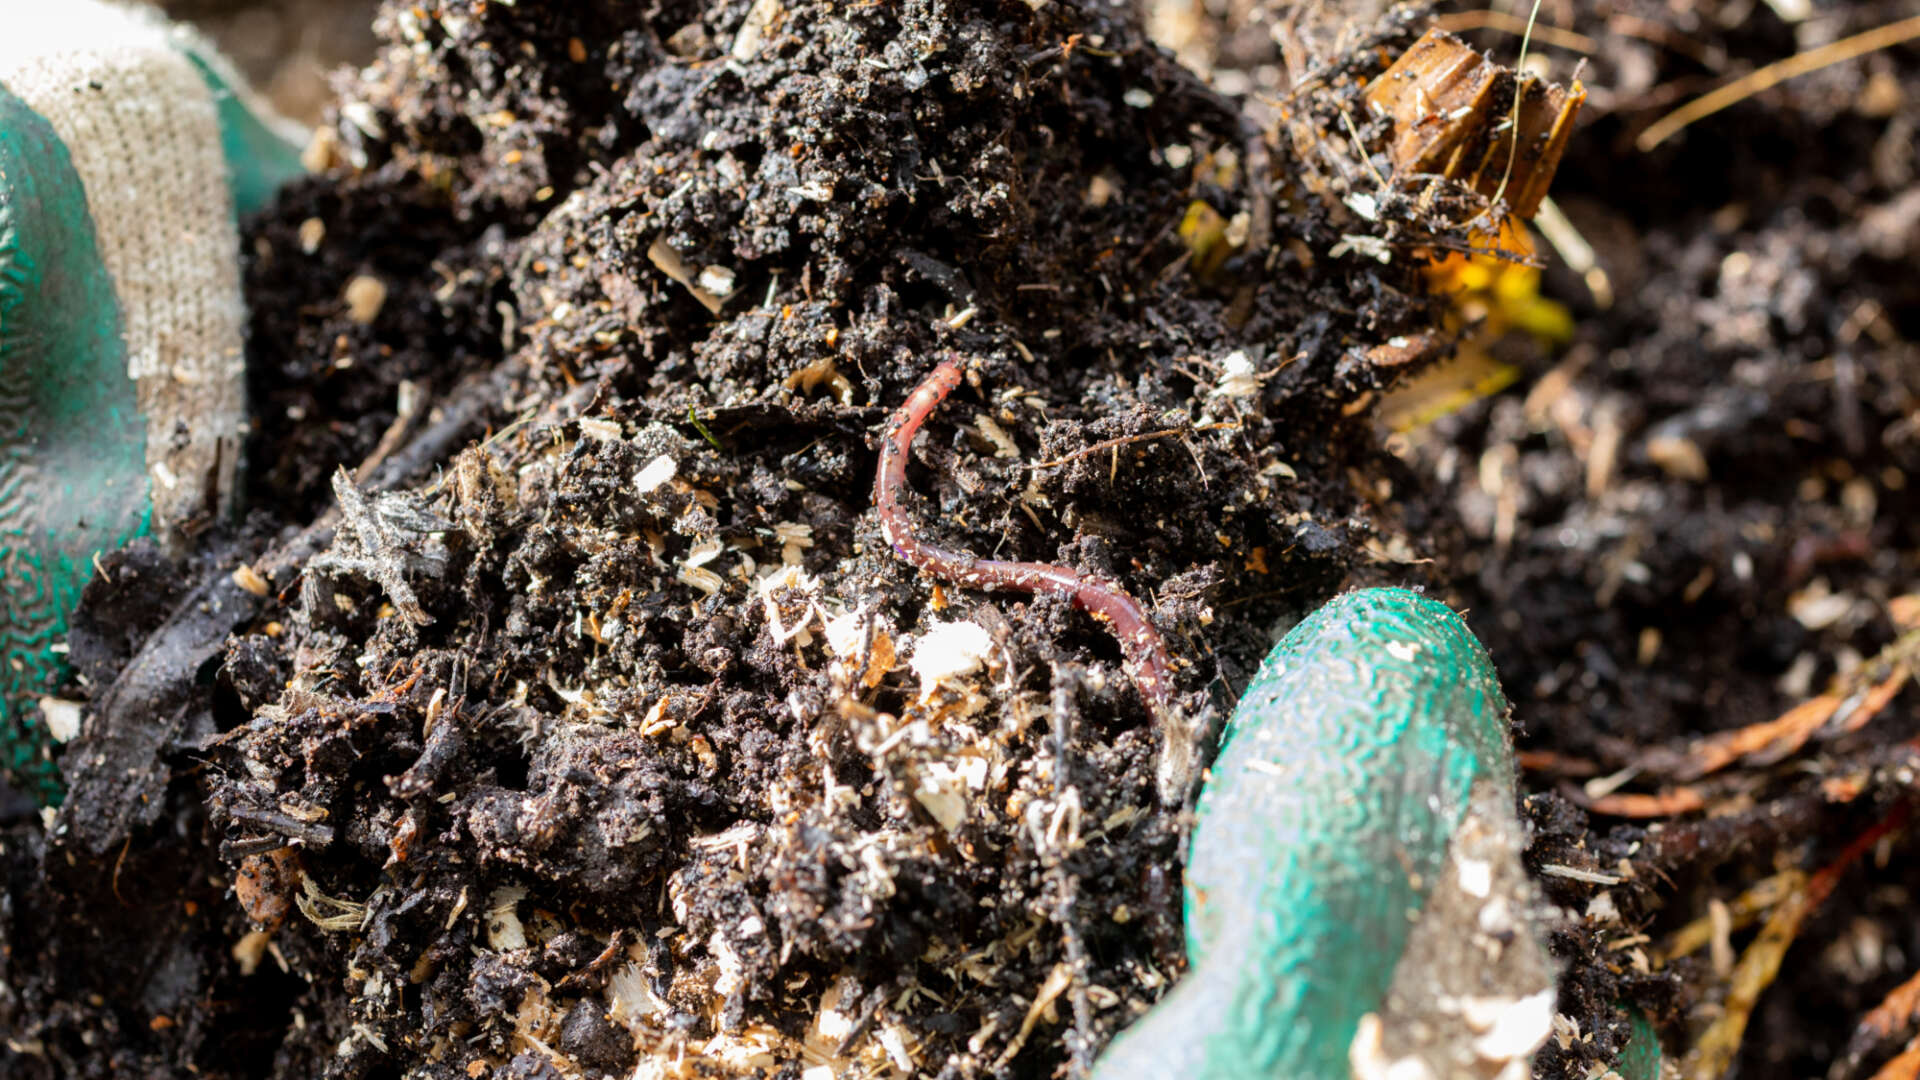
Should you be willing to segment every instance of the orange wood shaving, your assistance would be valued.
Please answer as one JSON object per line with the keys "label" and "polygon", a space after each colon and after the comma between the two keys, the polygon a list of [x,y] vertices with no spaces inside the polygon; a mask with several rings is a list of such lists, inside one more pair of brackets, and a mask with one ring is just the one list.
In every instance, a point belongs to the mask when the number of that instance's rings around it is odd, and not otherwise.
{"label": "orange wood shaving", "polygon": [[1797,750],[1834,715],[1844,701],[1838,694],[1824,694],[1793,707],[1777,718],[1703,739],[1692,748],[1687,764],[1677,772],[1681,778],[1691,780],[1717,772],[1747,756],[1765,752],[1775,761]]}
{"label": "orange wood shaving", "polygon": [[1845,720],[1841,727],[1842,732],[1854,732],[1865,726],[1895,698],[1904,687],[1910,675],[1906,667],[1895,668],[1892,675],[1869,691],[1857,710]]}
{"label": "orange wood shaving", "polygon": [[1920,971],[1888,993],[1885,998],[1862,1018],[1859,1027],[1878,1037],[1884,1038],[1894,1034],[1912,1023],[1920,1014]]}
{"label": "orange wood shaving", "polygon": [[1569,777],[1589,777],[1598,775],[1601,771],[1598,765],[1590,761],[1549,750],[1519,750],[1516,755],[1516,760],[1521,770],[1548,773]]}
{"label": "orange wood shaving", "polygon": [[1707,806],[1704,796],[1695,787],[1681,786],[1652,794],[1630,793],[1616,793],[1592,800],[1581,795],[1574,799],[1593,812],[1628,818],[1658,818],[1701,810]]}
{"label": "orange wood shaving", "polygon": [[1873,1080],[1913,1080],[1920,1077],[1920,1041],[1911,1042],[1902,1052],[1882,1066],[1873,1076]]}

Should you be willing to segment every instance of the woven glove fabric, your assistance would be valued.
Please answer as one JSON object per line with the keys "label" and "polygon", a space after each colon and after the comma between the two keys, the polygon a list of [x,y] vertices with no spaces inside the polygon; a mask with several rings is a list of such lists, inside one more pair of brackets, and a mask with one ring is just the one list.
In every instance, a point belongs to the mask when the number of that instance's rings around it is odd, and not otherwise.
{"label": "woven glove fabric", "polygon": [[58,685],[67,619],[97,555],[147,531],[178,548],[186,532],[233,509],[246,416],[237,215],[260,205],[299,168],[295,149],[247,98],[226,63],[201,40],[144,8],[90,0],[0,0],[0,244],[0,650],[0,748],[12,773],[33,773],[43,796],[52,790],[39,697]]}

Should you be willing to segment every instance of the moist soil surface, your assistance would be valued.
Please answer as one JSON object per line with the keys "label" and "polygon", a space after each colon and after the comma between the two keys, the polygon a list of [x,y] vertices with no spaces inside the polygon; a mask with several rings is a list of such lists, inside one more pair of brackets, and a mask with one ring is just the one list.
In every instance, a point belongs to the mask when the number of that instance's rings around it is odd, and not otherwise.
{"label": "moist soil surface", "polygon": [[[1901,16],[1892,3],[1797,14],[1791,6],[1547,5],[1531,63],[1591,90],[1553,189],[1595,269],[1543,252],[1540,292],[1573,316],[1561,335],[1456,333],[1461,302],[1430,287],[1429,262],[1487,241],[1488,200],[1456,184],[1396,173],[1364,86],[1431,25],[1428,9],[1130,8],[992,2],[385,3],[376,61],[349,76],[308,154],[316,172],[244,229],[255,425],[248,518],[209,531],[186,563],[143,543],[105,558],[74,620],[70,697],[90,706],[84,731],[56,753],[70,790],[57,814],[10,801],[0,922],[0,1071],[9,1076],[443,1077],[1075,1075],[1182,970],[1179,854],[1189,819],[1155,787],[1160,736],[1106,627],[1060,596],[981,591],[923,575],[891,554],[872,501],[887,418],[944,357],[966,373],[913,446],[903,503],[919,536],[982,557],[1059,563],[1137,596],[1168,641],[1180,716],[1221,717],[1279,632],[1342,587],[1415,584],[1457,605],[1490,648],[1514,706],[1530,864],[1560,919],[1561,1014],[1535,1074],[1584,1078],[1616,1058],[1634,1007],[1680,1052],[1727,1006],[1728,956],[1754,934],[1734,910],[1712,949],[1665,961],[1667,935],[1781,870],[1816,870],[1901,805],[1911,773],[1912,695],[1788,748],[1702,771],[1691,739],[1768,720],[1827,688],[1879,683],[1916,575],[1920,198],[1913,145],[1920,56],[1911,44],[1820,71],[1726,110],[1644,153],[1633,141],[1657,116],[1734,74]],[[1892,838],[1844,873],[1761,998],[1735,1066],[1745,1076],[1867,1074],[1906,1038],[1848,1039],[1919,955],[1906,844]],[[1393,391],[1454,350],[1475,353],[1517,384],[1396,432]],[[1496,19],[1440,13],[1507,64],[1520,44]]]}

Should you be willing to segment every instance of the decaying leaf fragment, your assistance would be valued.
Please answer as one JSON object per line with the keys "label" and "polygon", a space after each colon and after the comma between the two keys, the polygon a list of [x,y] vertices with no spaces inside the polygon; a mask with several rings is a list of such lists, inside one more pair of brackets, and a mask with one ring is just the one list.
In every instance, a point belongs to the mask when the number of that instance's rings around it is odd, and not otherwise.
{"label": "decaying leaf fragment", "polygon": [[[1369,87],[1365,98],[1374,114],[1391,117],[1395,128],[1388,153],[1397,173],[1436,174],[1462,182],[1488,198],[1504,197],[1517,216],[1532,217],[1546,193],[1572,130],[1572,122],[1587,94],[1577,79],[1569,89],[1528,77],[1517,79],[1514,70],[1495,64],[1458,38],[1436,27],[1421,38]],[[1514,108],[1516,86],[1520,95],[1519,109]]]}

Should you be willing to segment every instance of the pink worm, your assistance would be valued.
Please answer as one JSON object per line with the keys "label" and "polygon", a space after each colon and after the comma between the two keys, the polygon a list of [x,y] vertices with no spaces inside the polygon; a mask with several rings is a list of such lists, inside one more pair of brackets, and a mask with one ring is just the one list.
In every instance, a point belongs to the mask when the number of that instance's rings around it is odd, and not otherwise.
{"label": "pink worm", "polygon": [[962,380],[961,368],[955,359],[942,361],[891,417],[884,437],[874,495],[884,537],[900,559],[935,577],[978,589],[1068,593],[1077,607],[1107,621],[1123,651],[1130,676],[1157,721],[1165,721],[1172,715],[1170,668],[1166,643],[1139,603],[1116,583],[1053,564],[988,560],[940,547],[917,538],[905,509],[899,504],[911,442],[929,415]]}

